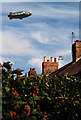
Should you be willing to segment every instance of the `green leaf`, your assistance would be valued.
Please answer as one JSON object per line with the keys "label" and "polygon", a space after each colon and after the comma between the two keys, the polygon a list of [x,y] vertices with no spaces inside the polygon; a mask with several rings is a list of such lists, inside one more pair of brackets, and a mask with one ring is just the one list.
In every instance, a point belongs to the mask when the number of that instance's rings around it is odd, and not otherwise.
{"label": "green leaf", "polygon": [[48,120],[45,118],[41,119],[44,120]]}
{"label": "green leaf", "polygon": [[29,103],[32,104],[33,104],[33,100],[30,100]]}
{"label": "green leaf", "polygon": [[32,114],[36,114],[37,112],[37,110],[35,109],[33,109]]}
{"label": "green leaf", "polygon": [[37,120],[37,119],[34,115],[33,117],[32,115],[31,120]]}
{"label": "green leaf", "polygon": [[14,73],[12,74],[22,75],[22,73],[20,72],[25,71],[18,68],[12,72]]}
{"label": "green leaf", "polygon": [[34,96],[34,100],[39,100],[39,97],[38,96]]}
{"label": "green leaf", "polygon": [[39,80],[39,84],[41,84],[41,80]]}
{"label": "green leaf", "polygon": [[47,96],[49,95],[45,92],[43,91],[42,91],[43,94]]}
{"label": "green leaf", "polygon": [[46,98],[49,100],[51,100],[51,98],[49,97]]}

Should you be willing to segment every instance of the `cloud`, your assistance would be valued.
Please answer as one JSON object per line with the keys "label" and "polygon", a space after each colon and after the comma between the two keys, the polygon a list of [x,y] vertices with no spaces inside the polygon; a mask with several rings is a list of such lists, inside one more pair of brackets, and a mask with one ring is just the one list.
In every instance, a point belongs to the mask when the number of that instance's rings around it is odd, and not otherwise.
{"label": "cloud", "polygon": [[3,32],[3,40],[2,38],[3,42],[3,55],[15,55],[22,56],[26,55],[35,56],[39,54],[41,55],[43,51],[35,48],[35,47],[32,43],[31,45],[30,39],[29,41],[27,37],[27,39],[22,39],[24,38],[23,33],[21,38],[20,36],[9,31],[6,32]]}
{"label": "cloud", "polygon": [[79,36],[79,31],[78,33],[79,29],[79,28],[74,29],[74,26],[70,25],[72,26],[68,26],[68,24],[64,25],[59,23],[58,24],[50,25],[49,24],[40,22],[41,23],[37,23],[36,25],[33,24],[37,31],[35,31],[31,32],[31,37],[38,42],[42,44],[56,45],[59,46],[61,45],[62,46],[65,48],[67,45],[67,47],[71,45],[71,43],[70,45],[72,38],[72,34],[71,36],[72,31],[74,31],[76,35],[77,39]]}
{"label": "cloud", "polygon": [[[68,19],[69,21],[69,17],[71,19],[75,17],[75,16],[79,16],[79,11],[78,9],[74,9],[73,7],[66,5],[68,4],[64,5],[65,4],[61,5],[60,3],[55,4],[57,3],[51,3],[51,1],[48,5],[48,3],[40,2],[42,3],[37,2],[35,3],[29,2],[27,3],[26,1],[25,5],[23,2],[20,2],[20,4],[16,2],[13,2],[13,4],[11,3],[3,3],[3,8],[5,7],[5,9],[3,9],[3,13],[6,15],[7,12],[7,15],[10,11],[14,12],[22,10],[27,10],[32,11],[32,19],[37,18],[47,18],[52,19],[50,18],[55,19],[63,19],[67,20]],[[72,4],[71,2],[70,4]]]}
{"label": "cloud", "polygon": [[31,33],[31,36],[38,41],[43,44],[46,44],[44,43],[49,44],[49,41],[48,36],[45,36],[47,37],[43,36],[42,32],[39,31],[38,33],[38,31],[36,32]]}
{"label": "cloud", "polygon": [[71,50],[63,50],[57,53],[59,57],[60,56],[64,56],[69,55],[71,54]]}
{"label": "cloud", "polygon": [[28,60],[27,64],[31,66],[40,68],[42,71],[42,64],[43,60],[40,58],[33,58],[29,60]]}

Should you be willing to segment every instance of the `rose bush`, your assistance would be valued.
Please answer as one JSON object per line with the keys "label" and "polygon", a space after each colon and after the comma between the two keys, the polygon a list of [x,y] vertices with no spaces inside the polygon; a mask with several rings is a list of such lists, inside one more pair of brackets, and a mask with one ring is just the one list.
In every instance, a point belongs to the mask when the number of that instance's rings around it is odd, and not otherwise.
{"label": "rose bush", "polygon": [[6,62],[8,63],[3,63],[2,68],[2,107],[3,105],[2,112],[2,120],[80,120],[81,116],[81,79],[73,76],[69,77],[67,75],[55,77],[55,78],[48,77],[42,76],[44,75],[39,76],[37,75],[33,77],[27,77],[27,74],[23,75],[22,72],[24,70],[19,69],[13,70],[11,65],[10,62]]}

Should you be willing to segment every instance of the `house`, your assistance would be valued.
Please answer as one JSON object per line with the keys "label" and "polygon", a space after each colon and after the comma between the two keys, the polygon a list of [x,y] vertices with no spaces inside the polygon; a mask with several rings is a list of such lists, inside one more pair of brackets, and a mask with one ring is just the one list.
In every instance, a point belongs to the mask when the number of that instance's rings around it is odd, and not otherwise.
{"label": "house", "polygon": [[[51,60],[47,60],[46,56],[44,56],[44,62],[42,64],[42,74],[46,76],[50,76],[55,77],[56,74],[57,76],[60,75],[68,74],[68,76],[75,76],[73,75],[81,77],[81,41],[77,40],[72,44],[72,62],[69,63],[58,69],[58,63],[56,58],[51,57]],[[31,67],[29,73],[28,71],[28,76],[31,77],[35,76],[36,74],[35,68],[32,69]]]}
{"label": "house", "polygon": [[59,76],[57,75],[62,75],[67,73],[69,77],[70,76],[75,76],[73,75],[81,77],[81,41],[77,40],[76,40],[74,44],[72,46],[72,62],[69,63],[59,69],[55,71],[50,74],[49,75],[53,77],[56,75]]}

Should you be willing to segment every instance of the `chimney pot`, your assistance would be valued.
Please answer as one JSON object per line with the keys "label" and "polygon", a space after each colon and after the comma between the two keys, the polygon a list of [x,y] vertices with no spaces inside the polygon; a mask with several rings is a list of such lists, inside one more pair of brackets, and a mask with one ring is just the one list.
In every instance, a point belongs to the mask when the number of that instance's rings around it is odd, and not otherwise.
{"label": "chimney pot", "polygon": [[35,68],[33,68],[33,71],[35,71]]}
{"label": "chimney pot", "polygon": [[77,42],[81,42],[78,40],[74,41]]}
{"label": "chimney pot", "polygon": [[46,62],[46,56],[44,56],[44,62]]}
{"label": "chimney pot", "polygon": [[54,62],[57,62],[57,60],[58,59],[54,58]]}
{"label": "chimney pot", "polygon": [[51,58],[51,62],[54,62],[54,60],[52,56]]}

